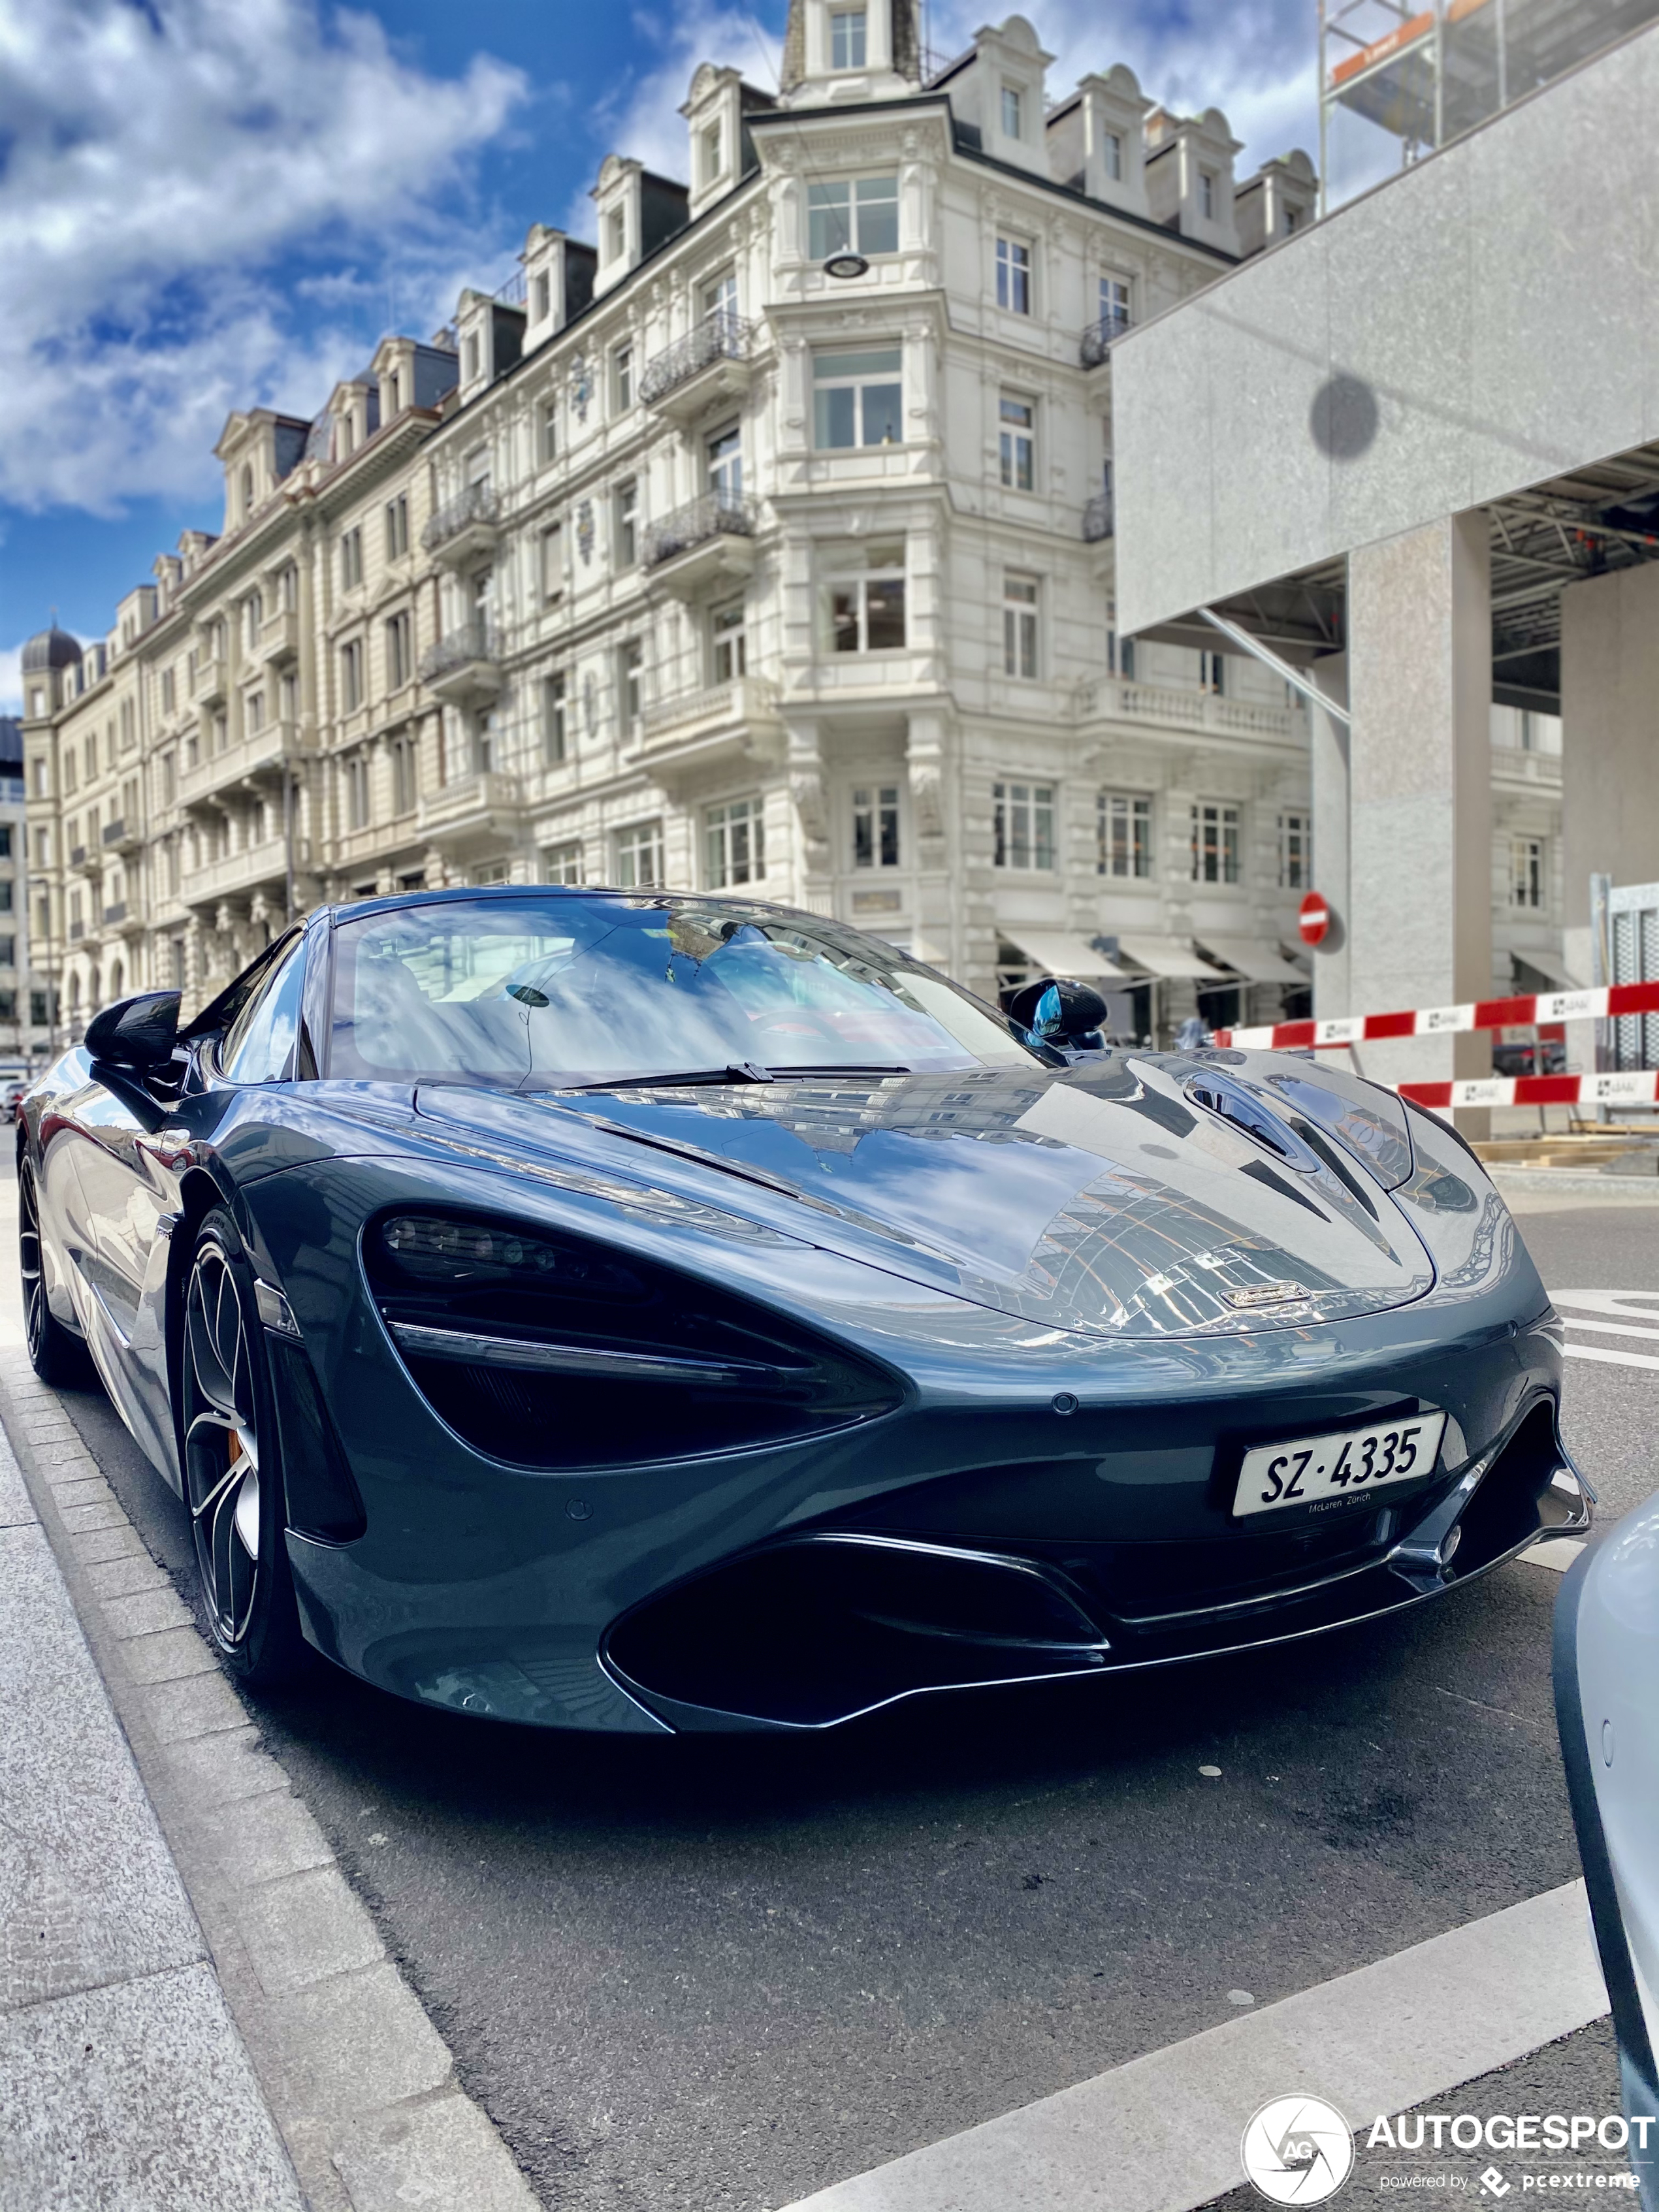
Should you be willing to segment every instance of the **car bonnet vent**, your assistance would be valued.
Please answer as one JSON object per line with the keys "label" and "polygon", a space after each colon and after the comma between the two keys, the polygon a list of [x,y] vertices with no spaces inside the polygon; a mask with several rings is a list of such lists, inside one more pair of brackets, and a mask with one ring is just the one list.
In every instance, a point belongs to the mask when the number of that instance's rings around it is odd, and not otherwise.
{"label": "car bonnet vent", "polygon": [[1192,1104],[1222,1119],[1269,1153],[1279,1164],[1301,1174],[1316,1172],[1320,1164],[1316,1155],[1269,1108],[1241,1086],[1208,1072],[1186,1084],[1183,1094]]}

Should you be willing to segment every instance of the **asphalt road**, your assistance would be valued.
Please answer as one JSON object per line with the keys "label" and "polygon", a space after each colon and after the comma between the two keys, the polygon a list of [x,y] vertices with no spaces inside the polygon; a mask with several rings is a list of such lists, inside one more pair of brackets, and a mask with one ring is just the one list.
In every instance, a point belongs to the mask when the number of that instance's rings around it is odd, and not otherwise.
{"label": "asphalt road", "polygon": [[[268,1743],[311,1805],[458,2060],[548,2206],[572,2212],[769,2208],[1161,2045],[1570,1879],[1578,1871],[1555,1744],[1547,1661],[1555,1574],[1517,1565],[1413,1617],[1254,1658],[1115,1681],[920,1704],[818,1741],[582,1741],[511,1729],[404,1705],[321,1665],[302,1690],[260,1708]],[[1568,1361],[1567,1437],[1613,1515],[1654,1489],[1659,1372]],[[1659,1206],[1527,1214],[1522,1224],[1550,1286],[1659,1290]],[[193,1595],[185,1516],[99,1395],[70,1395],[70,1411],[151,1548]],[[1529,2094],[1571,2096],[1565,2110],[1618,2109],[1606,2033],[1593,2029],[1533,2059]]]}

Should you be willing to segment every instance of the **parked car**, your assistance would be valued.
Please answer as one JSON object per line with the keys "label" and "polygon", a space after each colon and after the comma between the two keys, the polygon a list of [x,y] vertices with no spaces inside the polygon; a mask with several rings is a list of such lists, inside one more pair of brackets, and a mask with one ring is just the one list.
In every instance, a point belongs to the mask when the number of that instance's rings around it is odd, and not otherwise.
{"label": "parked car", "polygon": [[152,991],[106,1009],[27,1099],[19,1138],[21,1253],[31,1359],[49,1382],[94,1364],[135,1438],[191,1509],[209,1618],[226,1662],[252,1685],[280,1675],[301,1639],[404,1697],[517,1721],[627,1731],[822,1728],[923,1692],[1127,1670],[1291,1639],[1439,1599],[1544,1534],[1587,1526],[1590,1508],[1559,1439],[1559,1333],[1527,1249],[1480,1164],[1443,1123],[1348,1075],[1269,1053],[1097,1051],[1068,1065],[1063,1048],[1100,1018],[1096,994],[1059,988],[1024,1027],[890,945],[822,917],[721,896],[526,887],[414,894],[313,914],[180,1031],[177,994]]}
{"label": "parked car", "polygon": [[1553,1681],[1560,1739],[1594,1931],[1618,2040],[1624,2110],[1632,2129],[1627,2151],[1646,2212],[1659,2212],[1659,1497],[1612,1525],[1570,1568],[1556,1604]]}

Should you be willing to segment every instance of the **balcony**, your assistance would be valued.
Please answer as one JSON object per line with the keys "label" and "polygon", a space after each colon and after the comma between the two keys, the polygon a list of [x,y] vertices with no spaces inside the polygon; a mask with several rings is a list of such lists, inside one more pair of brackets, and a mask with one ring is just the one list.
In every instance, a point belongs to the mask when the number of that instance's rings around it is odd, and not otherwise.
{"label": "balcony", "polygon": [[744,393],[750,379],[754,326],[730,312],[720,311],[703,318],[686,337],[650,359],[644,366],[639,387],[641,402],[672,420],[685,422]]}
{"label": "balcony", "polygon": [[102,846],[106,853],[113,852],[125,855],[135,854],[142,848],[143,841],[136,823],[130,826],[125,817],[120,817],[103,826],[101,833]]}
{"label": "balcony", "polygon": [[1247,738],[1299,746],[1305,742],[1305,709],[1299,704],[1281,706],[1232,698],[1194,687],[1156,685],[1108,676],[1079,688],[1079,720],[1083,723],[1138,724],[1222,738]]}
{"label": "balcony", "polygon": [[1115,533],[1115,515],[1113,494],[1103,491],[1087,500],[1083,512],[1082,537],[1085,543],[1095,544],[1111,539]]}
{"label": "balcony", "polygon": [[95,846],[90,848],[83,843],[72,847],[69,858],[70,867],[73,872],[89,876],[96,876],[101,873],[103,857],[101,849]]}
{"label": "balcony", "polygon": [[423,654],[418,673],[434,696],[446,702],[459,705],[479,704],[494,698],[501,689],[502,678],[498,661],[498,647],[493,626],[475,617],[443,635]]}
{"label": "balcony", "polygon": [[1091,368],[1107,361],[1112,343],[1126,334],[1131,326],[1127,314],[1117,313],[1103,318],[1085,329],[1080,337],[1080,358],[1085,368]]}
{"label": "balcony", "polygon": [[258,646],[258,659],[267,663],[290,660],[297,657],[299,640],[299,617],[295,610],[284,610],[273,614],[265,620],[260,630]]}
{"label": "balcony", "polygon": [[75,920],[69,924],[68,936],[70,942],[78,942],[83,939],[85,933],[85,923],[79,920]]}
{"label": "balcony", "polygon": [[105,932],[115,932],[127,938],[142,933],[144,925],[135,903],[124,900],[106,904],[102,910],[102,922]]}
{"label": "balcony", "polygon": [[645,528],[641,564],[653,578],[678,597],[697,598],[713,587],[747,578],[755,566],[755,503],[722,492],[710,491]]}
{"label": "balcony", "polygon": [[487,482],[469,485],[458,497],[434,514],[422,532],[422,547],[442,564],[455,568],[467,568],[493,555],[499,537],[499,507],[495,492]]}
{"label": "balcony", "polygon": [[185,807],[198,806],[233,785],[277,779],[283,763],[307,750],[296,723],[278,720],[182,769],[178,783],[179,802]]}
{"label": "balcony", "polygon": [[724,756],[756,757],[771,753],[781,737],[775,686],[763,678],[751,677],[680,693],[647,704],[641,718],[640,754],[659,773],[668,758],[678,764],[704,766]]}
{"label": "balcony", "polygon": [[227,696],[227,669],[223,654],[204,655],[198,660],[191,685],[191,696],[197,705],[210,706],[222,702]]}
{"label": "balcony", "polygon": [[226,855],[190,872],[181,886],[181,902],[191,908],[201,908],[258,888],[285,885],[288,860],[286,842],[280,833],[240,851]]}
{"label": "balcony", "polygon": [[522,788],[517,775],[500,771],[482,770],[465,778],[456,779],[421,799],[418,814],[418,835],[439,845],[452,847],[489,842],[515,833],[522,805]]}

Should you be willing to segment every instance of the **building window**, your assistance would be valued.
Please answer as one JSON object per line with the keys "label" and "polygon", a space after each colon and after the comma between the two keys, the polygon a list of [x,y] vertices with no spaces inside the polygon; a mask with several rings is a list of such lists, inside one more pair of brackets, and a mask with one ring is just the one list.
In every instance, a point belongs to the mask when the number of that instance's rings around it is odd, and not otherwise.
{"label": "building window", "polygon": [[540,412],[540,458],[544,464],[557,459],[559,449],[557,401],[556,398],[550,398],[543,403]]}
{"label": "building window", "polygon": [[1300,217],[1300,210],[1288,206],[1284,209],[1282,226],[1285,235],[1292,234],[1297,228]]}
{"label": "building window", "polygon": [[389,617],[386,624],[386,637],[388,690],[396,690],[410,682],[413,676],[412,617],[406,609]]}
{"label": "building window", "polygon": [[830,68],[836,71],[864,69],[866,65],[867,40],[867,14],[864,9],[832,10],[830,16]]}
{"label": "building window", "polygon": [[358,708],[363,701],[362,644],[361,639],[353,639],[342,647],[340,655],[342,711],[349,713]]}
{"label": "building window", "polygon": [[551,288],[550,273],[544,270],[536,273],[532,289],[532,320],[543,323],[550,319],[551,312]]}
{"label": "building window", "polygon": [[297,566],[289,563],[282,570],[279,579],[279,596],[282,610],[285,612],[297,612],[299,578]]}
{"label": "building window", "polygon": [[257,590],[248,595],[242,604],[245,648],[250,653],[257,651],[263,619],[263,603],[261,595]]}
{"label": "building window", "polygon": [[1237,884],[1240,880],[1240,810],[1237,805],[1200,801],[1192,807],[1191,880],[1200,883]]}
{"label": "building window", "polygon": [[902,442],[902,349],[896,346],[813,356],[815,445],[820,451],[865,447]]}
{"label": "building window", "polygon": [[613,497],[615,564],[619,571],[632,568],[637,561],[638,482],[631,477],[617,486]]}
{"label": "building window", "polygon": [[543,531],[539,545],[540,586],[544,602],[548,605],[556,604],[563,597],[564,585],[562,525],[556,521]]}
{"label": "building window", "polygon": [[1535,911],[1544,908],[1545,842],[1538,837],[1516,836],[1510,841],[1511,902],[1516,908]]}
{"label": "building window", "polygon": [[836,653],[862,653],[902,647],[906,642],[904,550],[902,544],[854,548],[847,556],[850,573],[832,574],[826,588],[830,649]]}
{"label": "building window", "polygon": [[569,841],[543,850],[540,856],[541,880],[552,884],[579,884],[582,883],[582,848],[579,841]]}
{"label": "building window", "polygon": [[1114,276],[1103,276],[1099,279],[1098,299],[1100,319],[1109,331],[1127,329],[1130,323],[1130,288],[1127,282]]}
{"label": "building window", "polygon": [[614,410],[619,415],[631,410],[634,401],[634,358],[632,344],[625,343],[615,348],[611,357]]}
{"label": "building window", "polygon": [[713,681],[719,685],[740,680],[746,673],[746,604],[739,601],[714,610],[710,617]]}
{"label": "building window", "polygon": [[1102,151],[1103,166],[1106,176],[1111,180],[1121,181],[1122,177],[1122,141],[1121,136],[1115,132],[1106,131],[1102,136]]}
{"label": "building window", "polygon": [[994,787],[994,864],[997,867],[1020,870],[1053,871],[1055,865],[1054,830],[1054,789],[1052,785],[998,781]]}
{"label": "building window", "polygon": [[1000,399],[1000,481],[1005,487],[1032,491],[1035,484],[1035,402],[1004,392]]}
{"label": "building window", "polygon": [[1279,817],[1279,879],[1281,889],[1307,890],[1312,884],[1311,849],[1311,818],[1306,812],[1285,812]]}
{"label": "building window", "polygon": [[297,676],[290,672],[282,675],[279,688],[279,710],[281,718],[284,722],[290,723],[296,720],[298,713],[299,687]]}
{"label": "building window", "polygon": [[566,672],[559,670],[544,678],[542,687],[542,722],[543,757],[545,765],[556,765],[566,760],[568,742],[567,696]]}
{"label": "building window", "polygon": [[246,725],[247,735],[252,736],[258,734],[264,728],[266,717],[266,698],[263,689],[252,692],[248,696],[246,710]]}
{"label": "building window", "polygon": [[160,690],[161,710],[165,716],[174,713],[176,702],[176,683],[174,668],[170,665],[161,672]]}
{"label": "building window", "polygon": [[367,827],[369,817],[368,762],[366,755],[359,753],[349,757],[344,764],[347,828],[353,830]]}
{"label": "building window", "polygon": [[724,135],[720,123],[715,121],[704,128],[701,138],[702,182],[707,186],[717,180],[724,172]]}
{"label": "building window", "polygon": [[362,584],[363,576],[361,528],[354,528],[343,535],[340,541],[341,581],[343,589],[351,589]]}
{"label": "building window", "polygon": [[896,252],[898,246],[898,186],[896,174],[808,185],[808,258],[820,262],[836,253],[852,251],[870,258]]}
{"label": "building window", "polygon": [[35,757],[32,763],[33,787],[34,795],[38,798],[44,798],[46,794],[46,762],[44,757]]}
{"label": "building window", "polygon": [[1038,579],[1010,572],[1005,574],[1003,599],[1004,653],[1005,674],[1018,678],[1035,678],[1038,673]]}
{"label": "building window", "polygon": [[721,507],[736,507],[741,504],[743,488],[743,468],[740,425],[732,422],[708,438],[706,447],[708,487]]}
{"label": "building window", "polygon": [[1152,799],[1147,795],[1102,793],[1097,797],[1097,874],[1127,879],[1148,879],[1152,874]]}
{"label": "building window", "polygon": [[1216,214],[1216,175],[1212,173],[1200,168],[1199,174],[1199,197],[1200,215],[1205,220],[1213,221]]}
{"label": "building window", "polygon": [[622,734],[626,738],[636,737],[641,716],[642,696],[643,646],[637,639],[625,641],[617,648],[617,690]]}
{"label": "building window", "polygon": [[763,803],[758,796],[737,799],[708,808],[705,814],[705,843],[708,888],[721,889],[763,880],[765,876]]}
{"label": "building window", "polygon": [[627,243],[626,210],[617,207],[610,211],[605,222],[606,257],[608,261],[618,261],[625,258]]}
{"label": "building window", "polygon": [[464,342],[464,371],[465,380],[470,383],[477,380],[479,374],[481,363],[479,341],[476,333],[469,333]]}
{"label": "building window", "polygon": [[1224,696],[1226,690],[1226,657],[1222,653],[1200,650],[1199,688],[1217,696]]}
{"label": "building window", "polygon": [[703,315],[711,320],[716,319],[724,325],[736,321],[738,311],[738,287],[735,273],[728,270],[704,285],[702,294],[702,308]]}
{"label": "building window", "polygon": [[416,741],[413,735],[405,733],[392,738],[390,748],[392,791],[392,806],[394,816],[404,816],[414,811],[416,801]]}
{"label": "building window", "polygon": [[1020,88],[1005,84],[1001,88],[1000,111],[1002,132],[1006,137],[1017,140],[1023,137],[1023,95]]}
{"label": "building window", "polygon": [[387,502],[385,512],[386,558],[393,560],[407,556],[409,549],[408,496],[401,494]]}
{"label": "building window", "polygon": [[900,866],[899,787],[896,785],[859,787],[852,793],[853,860],[854,869],[893,868]]}
{"label": "building window", "polygon": [[658,818],[629,826],[617,833],[615,844],[617,886],[625,890],[661,885],[665,882],[662,823]]}
{"label": "building window", "polygon": [[1000,236],[996,240],[996,301],[999,307],[1023,316],[1032,313],[1032,251],[1028,243]]}

